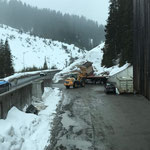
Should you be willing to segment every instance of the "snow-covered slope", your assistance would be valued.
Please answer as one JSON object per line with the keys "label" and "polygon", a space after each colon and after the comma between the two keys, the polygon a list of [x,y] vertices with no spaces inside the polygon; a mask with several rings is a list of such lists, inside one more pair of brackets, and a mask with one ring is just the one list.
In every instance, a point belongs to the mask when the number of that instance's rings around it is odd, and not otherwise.
{"label": "snow-covered slope", "polygon": [[45,88],[42,98],[44,100],[38,103],[36,101],[36,105],[34,103],[32,104],[36,106],[37,104],[39,109],[40,108],[38,115],[30,114],[28,114],[24,112],[19,110],[15,107],[12,107],[8,113],[7,117],[4,121],[4,119],[0,119],[0,127],[1,125],[0,132],[0,150],[45,150],[48,145],[49,145],[50,137],[50,131],[52,127],[52,122],[55,116],[56,111],[55,111],[59,102],[62,98],[62,94],[60,90],[57,88]]}
{"label": "snow-covered slope", "polygon": [[54,77],[54,82],[58,82],[58,81],[63,79],[65,76],[67,74],[72,71],[78,70],[79,68],[77,66],[81,65],[88,61],[93,63],[92,65],[94,70],[94,74],[97,75],[99,75],[104,72],[109,72],[110,77],[111,76],[118,72],[119,72],[125,69],[130,65],[128,64],[123,65],[125,66],[119,67],[119,65],[114,66],[109,68],[103,67],[102,68],[101,62],[102,64],[103,54],[102,48],[104,47],[104,43],[101,44],[90,51],[89,50],[83,58],[80,58],[73,63],[69,66],[64,69],[59,73],[57,73]]}
{"label": "snow-covered slope", "polygon": [[14,62],[14,67],[16,71],[19,71],[25,67],[32,67],[33,65],[37,67],[42,67],[44,63],[45,57],[49,68],[56,66],[58,70],[59,69],[62,69],[69,65],[77,59],[84,56],[86,53],[86,51],[78,48],[73,45],[74,44],[70,45],[60,42],[56,41],[52,41],[51,39],[46,39],[40,38],[36,36],[32,36],[28,33],[23,33],[20,31],[16,29],[9,27],[5,25],[0,25],[0,39],[4,40],[8,39]]}
{"label": "snow-covered slope", "polygon": [[102,48],[104,47],[104,43],[102,44],[101,44],[95,48],[88,52],[87,53],[85,58],[86,60],[91,62],[93,63],[93,67],[95,75],[99,75],[104,72],[109,72],[109,76],[111,76],[127,68],[130,64],[125,64],[124,66],[120,67],[118,66],[120,65],[116,65],[114,66],[109,68],[103,67],[102,66],[103,53]]}

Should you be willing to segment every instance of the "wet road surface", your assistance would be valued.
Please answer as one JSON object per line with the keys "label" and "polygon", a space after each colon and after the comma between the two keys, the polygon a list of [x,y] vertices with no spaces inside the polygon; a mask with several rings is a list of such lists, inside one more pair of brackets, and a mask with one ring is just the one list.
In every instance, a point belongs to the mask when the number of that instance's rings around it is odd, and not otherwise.
{"label": "wet road surface", "polygon": [[106,95],[104,92],[104,87],[99,85],[87,85],[83,88],[67,89],[61,84],[52,85],[61,89],[63,93],[63,98],[58,107],[56,116],[54,120],[51,141],[51,145],[47,150],[150,150],[150,102],[142,96],[138,95]]}

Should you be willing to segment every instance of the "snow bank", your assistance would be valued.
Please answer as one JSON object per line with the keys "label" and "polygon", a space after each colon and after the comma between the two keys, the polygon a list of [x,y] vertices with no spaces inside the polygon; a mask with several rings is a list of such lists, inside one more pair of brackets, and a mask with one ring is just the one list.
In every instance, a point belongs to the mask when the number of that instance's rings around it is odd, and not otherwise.
{"label": "snow bank", "polygon": [[44,150],[45,147],[48,146],[50,137],[51,124],[54,117],[55,110],[58,103],[61,99],[62,94],[58,88],[53,89],[51,88],[45,88],[45,91],[42,98],[43,98],[43,102],[46,107],[45,108],[45,109],[40,111],[38,116],[33,114],[27,114],[19,110],[15,107],[12,108],[8,113],[6,120],[0,120],[0,150]]}
{"label": "snow bank", "polygon": [[66,75],[72,71],[79,70],[79,68],[77,66],[86,62],[86,60],[84,59],[79,59],[73,63],[69,66],[64,69],[60,72],[56,74],[55,75],[53,79],[53,82],[56,83],[57,83],[61,80],[63,80]]}
{"label": "snow bank", "polygon": [[124,70],[130,66],[130,64],[128,63],[126,64],[121,67],[119,67],[119,65],[114,66],[109,68],[104,68],[104,71],[108,71],[109,72],[109,76],[113,76],[115,74]]}
{"label": "snow bank", "polygon": [[53,79],[53,80],[55,83],[59,82],[59,81],[64,79],[68,73],[70,73],[72,71],[78,70],[77,66],[80,65],[81,65],[88,61],[93,63],[92,65],[94,70],[94,74],[97,75],[99,75],[104,72],[109,72],[109,76],[111,76],[127,68],[130,64],[125,64],[124,66],[120,67],[119,66],[119,65],[114,66],[109,68],[103,67],[102,66],[103,53],[102,48],[104,47],[104,43],[101,44],[90,51],[85,53],[87,54],[83,57],[78,59],[77,61],[73,63],[69,66],[64,69],[60,72],[55,75]]}

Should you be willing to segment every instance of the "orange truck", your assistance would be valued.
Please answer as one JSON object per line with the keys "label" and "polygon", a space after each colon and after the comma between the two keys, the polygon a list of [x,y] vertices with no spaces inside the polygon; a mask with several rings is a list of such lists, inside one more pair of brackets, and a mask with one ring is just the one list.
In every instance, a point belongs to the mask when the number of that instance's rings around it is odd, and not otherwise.
{"label": "orange truck", "polygon": [[70,87],[76,88],[79,87],[84,87],[85,85],[85,78],[82,76],[83,75],[78,72],[73,72],[75,73],[71,73],[67,79],[65,80],[64,84],[68,90]]}
{"label": "orange truck", "polygon": [[77,67],[80,68],[80,71],[78,71],[70,73],[69,77],[65,80],[64,85],[68,90],[71,87],[75,88],[80,87],[84,87],[86,82],[87,84],[89,81],[93,83],[98,83],[96,82],[102,83],[106,83],[107,79],[105,76],[97,76],[93,75],[93,71],[94,73],[93,69],[92,64],[91,62],[87,62],[84,64]]}

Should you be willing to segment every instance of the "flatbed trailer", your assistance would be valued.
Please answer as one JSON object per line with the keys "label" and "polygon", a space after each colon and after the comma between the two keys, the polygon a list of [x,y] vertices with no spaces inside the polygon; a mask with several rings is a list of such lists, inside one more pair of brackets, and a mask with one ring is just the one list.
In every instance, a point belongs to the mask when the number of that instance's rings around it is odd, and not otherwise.
{"label": "flatbed trailer", "polygon": [[88,83],[101,84],[105,84],[107,82],[108,76],[96,76],[92,75],[90,76],[86,76],[85,78],[85,82]]}

